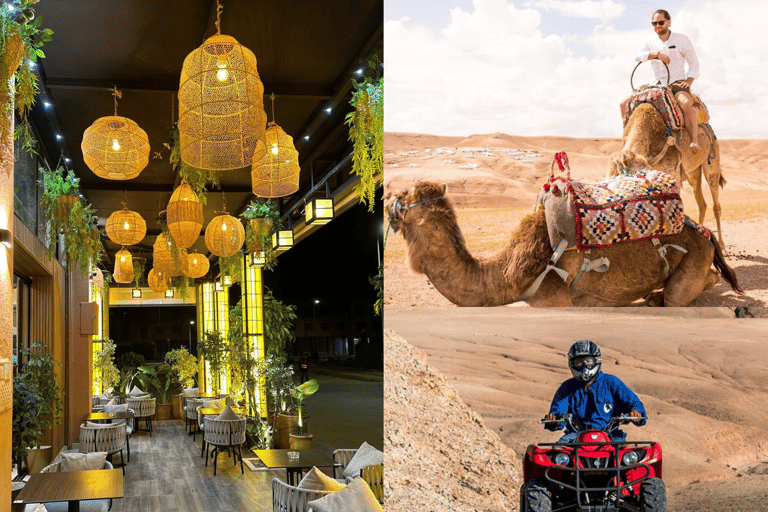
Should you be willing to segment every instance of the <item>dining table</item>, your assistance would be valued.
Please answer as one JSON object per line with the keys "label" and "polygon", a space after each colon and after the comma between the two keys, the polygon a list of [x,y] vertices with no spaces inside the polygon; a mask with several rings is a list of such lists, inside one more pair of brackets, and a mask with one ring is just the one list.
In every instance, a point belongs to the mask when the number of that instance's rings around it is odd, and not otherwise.
{"label": "dining table", "polygon": [[[253,450],[253,452],[264,464],[267,468],[274,469],[285,468],[287,475],[286,483],[296,487],[301,479],[303,470],[308,470],[314,467],[334,467],[334,460],[323,452],[313,448],[311,449],[299,449],[295,450],[287,449],[277,449]],[[291,453],[299,455],[291,457]]]}
{"label": "dining table", "polygon": [[88,414],[85,418],[86,421],[99,422],[104,422],[117,419],[127,419],[130,417],[128,412],[112,412],[108,413],[99,411],[95,411]]}
{"label": "dining table", "polygon": [[122,469],[103,469],[96,470],[36,473],[31,474],[23,489],[19,493],[15,502],[27,504],[34,503],[68,502],[68,512],[78,512],[80,508],[80,501],[123,498],[124,492]]}

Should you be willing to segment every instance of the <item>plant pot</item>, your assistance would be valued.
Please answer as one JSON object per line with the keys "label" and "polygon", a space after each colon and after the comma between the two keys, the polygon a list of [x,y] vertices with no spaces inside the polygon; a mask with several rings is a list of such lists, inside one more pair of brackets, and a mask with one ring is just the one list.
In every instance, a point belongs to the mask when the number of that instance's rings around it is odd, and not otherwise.
{"label": "plant pot", "polygon": [[173,419],[182,419],[183,417],[182,413],[181,394],[172,395],[172,415]]}
{"label": "plant pot", "polygon": [[25,482],[20,481],[16,482],[12,482],[11,503],[11,512],[22,512],[26,509],[26,505],[22,503],[17,504],[13,502],[17,499],[18,495],[25,486]]}
{"label": "plant pot", "polygon": [[156,412],[155,416],[158,421],[163,421],[170,420],[172,416],[172,404],[156,404]]}
{"label": "plant pot", "polygon": [[290,439],[289,434],[298,432],[298,413],[279,412],[277,416],[274,435],[274,443],[276,449],[285,449],[290,448]]}
{"label": "plant pot", "polygon": [[61,221],[66,220],[72,207],[80,199],[76,196],[60,196],[57,201],[54,213],[55,218]]}
{"label": "plant pot", "polygon": [[8,66],[8,77],[11,78],[19,66],[24,52],[24,48],[22,39],[20,35],[15,33],[10,36],[6,42],[6,59]]}
{"label": "plant pot", "polygon": [[258,218],[254,219],[250,219],[249,224],[252,232],[255,236],[255,241],[252,247],[248,247],[252,251],[259,251],[263,250],[262,243],[265,237],[269,235],[272,229],[273,221],[272,219],[262,218]]}
{"label": "plant pot", "polygon": [[290,449],[294,450],[305,449],[312,449],[312,442],[313,434],[304,434],[290,433]]}
{"label": "plant pot", "polygon": [[27,448],[26,463],[27,470],[29,474],[38,473],[52,461],[52,446],[43,446],[38,448]]}

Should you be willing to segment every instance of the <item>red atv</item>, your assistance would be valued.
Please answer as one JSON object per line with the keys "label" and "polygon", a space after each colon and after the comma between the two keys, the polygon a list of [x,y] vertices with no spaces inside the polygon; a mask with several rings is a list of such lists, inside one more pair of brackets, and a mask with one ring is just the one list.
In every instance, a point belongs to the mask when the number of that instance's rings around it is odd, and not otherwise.
{"label": "red atv", "polygon": [[566,511],[589,512],[666,512],[666,491],[662,476],[662,453],[660,445],[654,442],[614,442],[609,434],[620,424],[643,418],[620,416],[612,418],[603,430],[587,430],[579,419],[570,414],[557,414],[555,420],[548,422],[543,420],[539,423],[568,423],[573,431],[578,433],[576,442],[566,443],[544,443],[527,447],[524,462],[524,482],[520,494],[520,512],[543,512]]}

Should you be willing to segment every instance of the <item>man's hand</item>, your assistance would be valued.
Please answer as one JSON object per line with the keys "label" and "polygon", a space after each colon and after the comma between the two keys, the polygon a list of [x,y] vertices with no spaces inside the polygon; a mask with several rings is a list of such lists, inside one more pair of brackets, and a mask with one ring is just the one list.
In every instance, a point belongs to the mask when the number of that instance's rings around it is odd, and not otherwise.
{"label": "man's hand", "polygon": [[663,62],[668,65],[671,61],[669,56],[663,53],[659,52],[657,52],[657,59],[662,61]]}
{"label": "man's hand", "polygon": [[546,423],[544,425],[545,429],[553,431],[555,431],[558,429],[559,423],[555,423],[556,418],[554,414],[552,413],[548,413],[544,418],[544,422],[549,422],[551,423]]}
{"label": "man's hand", "polygon": [[[629,416],[633,417],[634,418],[641,418],[644,416],[637,410],[634,409],[630,411]],[[638,419],[636,420],[632,420],[633,424],[639,425],[639,423],[643,420]]]}

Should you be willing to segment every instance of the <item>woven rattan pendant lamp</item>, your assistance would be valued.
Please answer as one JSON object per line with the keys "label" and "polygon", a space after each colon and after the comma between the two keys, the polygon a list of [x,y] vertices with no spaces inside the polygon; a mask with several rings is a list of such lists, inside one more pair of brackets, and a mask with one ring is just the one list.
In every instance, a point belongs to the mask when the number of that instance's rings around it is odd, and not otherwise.
{"label": "woven rattan pendant lamp", "polygon": [[111,214],[107,220],[106,225],[106,232],[109,239],[118,245],[127,246],[138,244],[142,240],[146,234],[146,223],[139,213],[129,210],[125,206],[124,208]]}
{"label": "woven rattan pendant lamp", "polygon": [[187,269],[187,260],[188,258],[186,249],[177,247],[177,257],[175,261],[170,248],[171,243],[168,239],[165,233],[161,233],[157,238],[153,247],[153,265],[156,270],[161,271],[169,277],[172,277],[184,275]]}
{"label": "woven rattan pendant lamp", "polygon": [[206,246],[210,252],[220,257],[228,257],[234,255],[243,246],[245,235],[245,231],[243,226],[238,219],[227,214],[223,214],[212,219],[205,231],[205,242]]}
{"label": "woven rattan pendant lamp", "polygon": [[161,271],[159,271],[154,268],[152,268],[149,272],[147,277],[148,285],[150,289],[156,292],[165,292],[169,288],[169,284],[170,278]]}
{"label": "woven rattan pendant lamp", "polygon": [[181,73],[178,97],[179,101],[179,118],[180,154],[182,161],[195,168],[220,171],[238,169],[251,165],[254,149],[257,143],[264,135],[266,120],[263,104],[263,86],[257,71],[257,62],[253,53],[232,37],[221,34],[220,21],[222,6],[217,0],[217,33],[188,55],[184,61]]}
{"label": "woven rattan pendant lamp", "polygon": [[117,116],[117,99],[122,97],[122,93],[115,86],[113,94],[115,98],[115,115],[99,118],[85,131],[81,147],[86,165],[99,177],[112,180],[127,180],[137,177],[148,164],[150,148],[147,134],[133,121],[125,117]]}
{"label": "woven rattan pendant lamp", "polygon": [[114,282],[125,284],[129,283],[134,280],[133,262],[131,254],[124,248],[120,248],[122,249],[115,254],[115,263],[113,275]]}
{"label": "woven rattan pendant lamp", "polygon": [[167,207],[166,219],[169,231],[175,242],[178,247],[185,248],[192,246],[199,237],[203,224],[203,207],[198,200],[198,197],[189,185],[183,180],[172,195]]}
{"label": "woven rattan pendant lamp", "polygon": [[274,123],[274,93],[272,96],[273,121],[269,123],[264,139],[259,141],[254,152],[251,172],[253,193],[258,196],[265,197],[283,197],[295,193],[299,187],[299,180],[300,168],[298,160],[298,152],[294,147],[293,138],[285,133],[283,129]]}
{"label": "woven rattan pendant lamp", "polygon": [[210,266],[209,261],[205,255],[195,252],[188,254],[187,261],[187,269],[186,276],[195,279],[203,277],[208,273]]}

